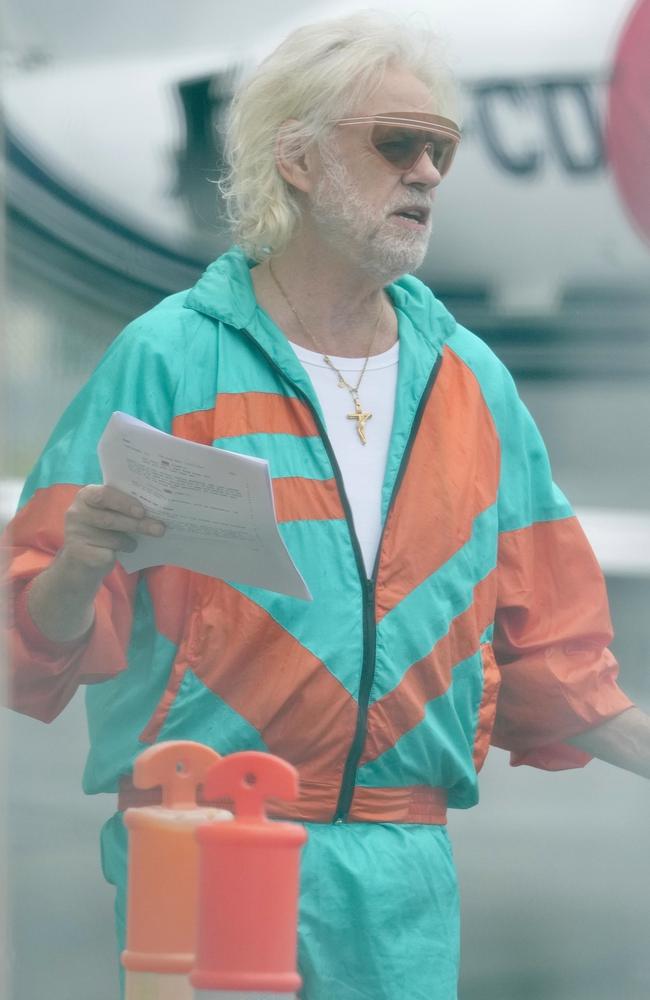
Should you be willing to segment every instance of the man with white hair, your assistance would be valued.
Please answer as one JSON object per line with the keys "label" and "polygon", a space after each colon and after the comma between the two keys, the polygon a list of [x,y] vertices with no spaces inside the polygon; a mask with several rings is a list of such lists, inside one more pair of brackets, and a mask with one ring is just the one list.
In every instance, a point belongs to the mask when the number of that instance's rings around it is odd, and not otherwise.
{"label": "man with white hair", "polygon": [[[303,860],[299,947],[304,1000],[451,1000],[457,995],[458,909],[456,877],[445,825],[447,807],[469,807],[477,801],[477,776],[491,742],[511,750],[513,762],[551,769],[584,765],[593,754],[650,777],[650,730],[647,719],[616,686],[617,665],[606,647],[611,631],[601,573],[566,500],[552,482],[543,443],[501,363],[410,273],[421,264],[431,236],[433,203],[459,143],[452,87],[429,33],[374,15],[357,15],[295,31],[266,61],[234,100],[228,142],[230,172],[223,185],[238,245],[214,262],[191,290],[172,296],[125,329],[63,418],[30,479],[12,530],[14,705],[49,721],[86,682],[91,748],[83,785],[89,793],[119,791],[119,811],[102,830],[103,870],[117,888],[118,931],[123,934],[126,856],[122,808],[144,801],[129,777],[142,746],[164,739],[199,739],[223,754],[252,747],[279,754],[299,768],[301,799],[276,813],[305,822],[310,834]],[[311,603],[165,566],[129,576],[115,559],[135,547],[138,535],[164,532],[130,497],[99,484],[96,443],[114,410],[122,410],[177,436],[269,460],[282,536],[315,598]]]}

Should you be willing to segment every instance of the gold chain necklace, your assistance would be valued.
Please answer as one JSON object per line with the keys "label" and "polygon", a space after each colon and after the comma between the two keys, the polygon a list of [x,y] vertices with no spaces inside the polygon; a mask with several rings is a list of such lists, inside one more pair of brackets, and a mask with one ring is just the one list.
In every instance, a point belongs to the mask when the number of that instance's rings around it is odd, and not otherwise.
{"label": "gold chain necklace", "polygon": [[355,386],[351,385],[345,378],[342,373],[333,363],[329,355],[322,353],[313,335],[300,316],[284,288],[280,283],[269,260],[269,271],[274,282],[302,329],[330,369],[338,376],[337,387],[346,389],[350,393],[354,406],[354,413],[347,414],[347,419],[356,421],[356,430],[360,440],[363,445],[367,444],[365,424],[372,418],[372,412],[364,411],[359,399],[358,391],[366,371],[370,356],[376,337],[383,309],[380,308],[371,339],[361,372]]}

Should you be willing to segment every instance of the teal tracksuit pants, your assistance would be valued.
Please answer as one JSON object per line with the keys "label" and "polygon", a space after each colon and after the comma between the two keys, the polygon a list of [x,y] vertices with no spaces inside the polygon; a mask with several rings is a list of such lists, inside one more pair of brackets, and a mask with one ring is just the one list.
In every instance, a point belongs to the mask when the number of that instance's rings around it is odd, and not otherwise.
{"label": "teal tracksuit pants", "polygon": [[[300,1000],[456,1000],[459,954],[459,907],[456,874],[446,827],[436,825],[352,823],[335,825],[307,823],[308,840],[302,854],[299,932],[299,969],[304,981]],[[121,814],[116,814],[102,830],[102,858],[105,878],[116,886],[116,922],[120,951],[124,944],[126,901],[127,837]]]}

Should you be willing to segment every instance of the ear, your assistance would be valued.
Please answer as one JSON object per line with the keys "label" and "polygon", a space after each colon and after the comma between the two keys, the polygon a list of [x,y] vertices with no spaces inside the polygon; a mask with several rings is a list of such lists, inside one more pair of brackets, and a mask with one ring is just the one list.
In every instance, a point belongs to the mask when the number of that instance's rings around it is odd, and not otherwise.
{"label": "ear", "polygon": [[275,158],[278,171],[285,181],[290,185],[300,191],[307,192],[311,190],[313,183],[313,157],[310,149],[298,157],[293,149],[294,143],[290,128],[297,120],[290,119],[282,123],[278,132],[275,148]]}

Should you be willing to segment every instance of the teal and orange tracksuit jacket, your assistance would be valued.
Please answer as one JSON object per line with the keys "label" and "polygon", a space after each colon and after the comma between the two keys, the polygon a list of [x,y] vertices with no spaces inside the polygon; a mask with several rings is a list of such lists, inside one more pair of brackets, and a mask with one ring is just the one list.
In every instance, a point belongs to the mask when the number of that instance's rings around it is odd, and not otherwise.
{"label": "teal and orange tracksuit jacket", "polygon": [[[136,754],[154,741],[193,738],[223,753],[252,748],[276,753],[298,767],[301,798],[281,813],[306,822],[313,834],[305,859],[301,952],[307,1000],[363,998],[394,1000],[455,996],[455,936],[439,928],[455,921],[453,876],[444,888],[422,884],[421,869],[432,865],[431,844],[442,851],[438,867],[450,864],[443,841],[446,807],[469,807],[477,802],[477,775],[491,743],[510,750],[513,762],[551,769],[580,766],[589,759],[565,739],[626,709],[631,703],[616,685],[617,666],[607,647],[612,633],[601,572],[567,501],[553,483],[543,443],[506,370],[485,345],[457,322],[422,283],[408,275],[387,288],[399,322],[400,354],[396,408],[382,496],[383,532],[372,577],[367,578],[344,489],[314,389],[286,339],[256,304],[246,258],[236,247],[210,266],[192,290],[171,296],[126,328],[62,418],[25,487],[19,511],[10,527],[8,567],[15,599],[10,631],[13,706],[47,722],[63,708],[80,684],[85,684],[91,747],[83,781],[86,793],[121,791],[123,806],[135,800],[129,777]],[[281,535],[314,597],[311,603],[165,565],[129,576],[118,564],[99,591],[92,635],[80,645],[48,642],[31,622],[25,601],[30,582],[52,559],[63,542],[64,513],[81,485],[101,481],[96,444],[114,410],[121,410],[182,438],[269,460]],[[401,952],[407,940],[443,940],[431,966],[422,958],[405,994]],[[335,931],[350,905],[362,911],[358,941]],[[388,879],[370,914],[363,900],[379,878]],[[121,825],[116,819],[104,848],[118,857]],[[391,873],[382,869],[380,837],[390,838]],[[105,863],[111,879],[123,888],[119,862]],[[382,897],[392,890],[395,913],[388,921]]]}

